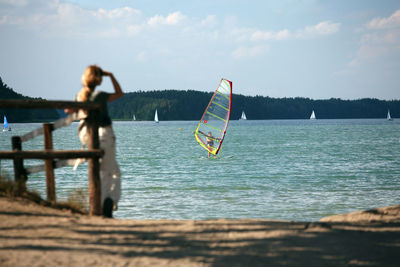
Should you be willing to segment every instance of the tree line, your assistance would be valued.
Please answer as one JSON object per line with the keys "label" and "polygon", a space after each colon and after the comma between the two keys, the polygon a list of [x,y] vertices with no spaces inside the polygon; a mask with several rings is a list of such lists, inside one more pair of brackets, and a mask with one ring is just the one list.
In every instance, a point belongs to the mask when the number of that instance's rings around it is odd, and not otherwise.
{"label": "tree line", "polygon": [[[345,100],[334,98],[323,100],[313,100],[309,98],[275,98],[260,96],[246,96],[233,93],[232,102],[231,119],[239,119],[242,110],[246,112],[247,119],[254,120],[285,119],[308,119],[313,109],[318,119],[339,119],[362,118],[382,118],[386,117],[387,111],[390,110],[392,117],[400,117],[400,100],[383,100],[367,98],[354,100]],[[156,108],[160,120],[198,120],[200,119],[212,96],[212,92],[203,92],[191,90],[182,91],[180,90],[165,90],[163,91],[135,92],[125,93],[123,97],[109,104],[109,111],[113,119],[127,120],[131,120],[134,114],[136,119],[146,121],[153,120]]]}
{"label": "tree line", "polygon": [[[301,97],[291,98],[275,98],[260,96],[246,96],[233,93],[232,102],[231,120],[239,119],[241,112],[245,111],[248,120],[293,119],[308,119],[313,109],[318,119],[339,119],[362,118],[385,118],[389,109],[393,118],[400,117],[400,100],[383,100],[367,98],[354,100],[345,100],[334,98],[323,100],[316,100]],[[141,91],[125,93],[122,97],[108,104],[110,117],[114,120],[132,120],[134,114],[137,120],[146,121],[153,120],[155,111],[157,108],[160,121],[179,120],[199,120],[212,96],[213,92],[203,92],[192,90],[163,90],[161,91]],[[7,115],[8,122],[36,122],[53,121],[64,115],[58,110],[32,110],[0,109],[0,115]],[[0,99],[35,99],[19,94],[5,84],[0,77]]]}
{"label": "tree line", "polygon": [[[0,109],[0,121],[3,122],[3,116],[7,117],[8,122],[12,123],[21,122],[43,122],[54,121],[60,117],[60,113],[56,110],[47,109],[43,110],[37,109]],[[33,98],[25,96],[16,92],[5,84],[0,77],[0,100],[15,99],[43,99],[41,98]]]}

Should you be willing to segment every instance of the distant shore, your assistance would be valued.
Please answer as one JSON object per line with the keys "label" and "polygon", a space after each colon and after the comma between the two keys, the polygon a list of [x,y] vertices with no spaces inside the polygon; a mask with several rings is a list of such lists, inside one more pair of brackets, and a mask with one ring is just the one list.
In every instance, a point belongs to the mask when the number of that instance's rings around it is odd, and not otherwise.
{"label": "distant shore", "polygon": [[217,220],[130,220],[108,219],[75,214],[42,206],[26,200],[0,197],[0,266],[398,266],[400,259],[400,205],[323,218],[318,222],[300,222],[252,219],[232,220],[221,219]]}

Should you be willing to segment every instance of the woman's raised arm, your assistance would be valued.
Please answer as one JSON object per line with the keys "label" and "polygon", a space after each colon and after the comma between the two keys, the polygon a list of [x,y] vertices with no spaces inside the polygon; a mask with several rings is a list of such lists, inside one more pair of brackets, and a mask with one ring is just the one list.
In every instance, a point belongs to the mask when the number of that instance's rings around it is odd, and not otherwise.
{"label": "woman's raised arm", "polygon": [[112,82],[115,92],[112,94],[110,94],[108,101],[113,101],[121,97],[123,94],[122,90],[118,82],[115,78],[111,72],[103,71],[103,76],[109,76]]}

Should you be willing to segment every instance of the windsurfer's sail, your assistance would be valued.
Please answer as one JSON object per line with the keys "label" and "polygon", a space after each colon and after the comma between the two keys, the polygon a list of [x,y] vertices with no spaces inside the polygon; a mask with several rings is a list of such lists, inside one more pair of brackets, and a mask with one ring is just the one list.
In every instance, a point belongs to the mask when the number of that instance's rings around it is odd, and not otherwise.
{"label": "windsurfer's sail", "polygon": [[212,155],[216,155],[219,151],[226,133],[231,113],[232,97],[232,82],[223,78],[212,97],[195,131],[195,136],[198,143]]}

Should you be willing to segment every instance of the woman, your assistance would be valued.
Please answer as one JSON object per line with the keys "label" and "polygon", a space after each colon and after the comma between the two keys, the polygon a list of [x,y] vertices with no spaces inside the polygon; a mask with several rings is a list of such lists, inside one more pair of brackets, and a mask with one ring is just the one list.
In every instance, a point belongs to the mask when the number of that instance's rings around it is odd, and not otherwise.
{"label": "woman", "polygon": [[[115,136],[113,131],[111,119],[108,114],[107,103],[117,99],[123,95],[123,93],[119,84],[111,72],[104,71],[99,67],[95,65],[87,67],[82,76],[82,88],[75,100],[84,102],[88,101],[93,102],[100,103],[102,107],[97,115],[99,120],[99,134],[100,148],[104,150],[104,155],[100,160],[101,197],[103,208],[103,216],[111,218],[113,209],[116,209],[120,196],[120,172],[118,164],[116,161],[115,140]],[[85,147],[88,143],[87,127],[92,119],[81,109],[78,113],[81,120],[79,127],[79,135],[81,142]],[[103,76],[109,76],[114,88],[114,93],[108,93],[100,91],[95,92],[95,88],[101,84]],[[69,110],[65,110],[69,113],[73,113]]]}

